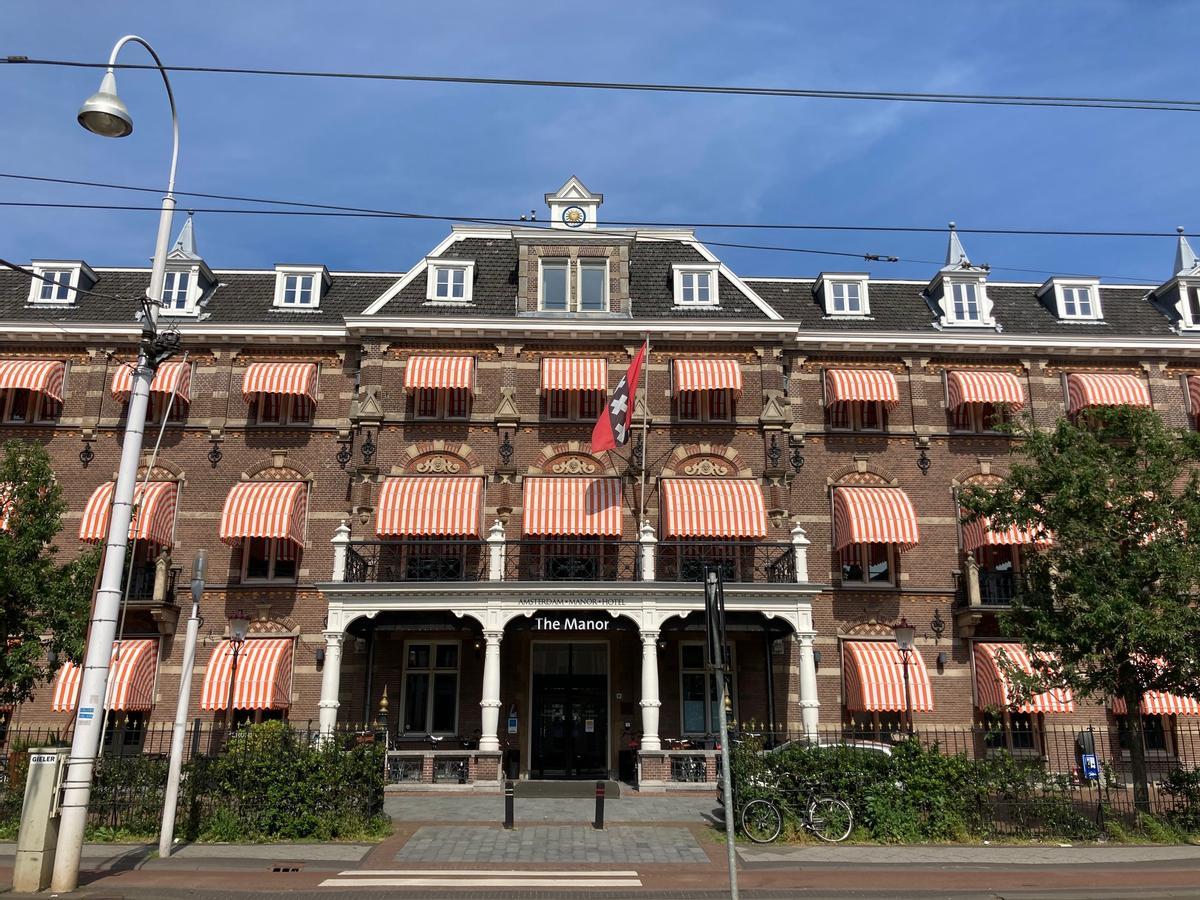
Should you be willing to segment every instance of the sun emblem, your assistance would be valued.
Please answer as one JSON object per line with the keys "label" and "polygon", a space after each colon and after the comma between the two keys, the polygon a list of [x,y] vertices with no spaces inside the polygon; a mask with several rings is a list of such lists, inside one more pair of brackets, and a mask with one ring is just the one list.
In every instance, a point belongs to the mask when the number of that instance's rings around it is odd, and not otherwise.
{"label": "sun emblem", "polygon": [[562,216],[562,221],[569,227],[578,228],[586,221],[586,213],[580,206],[570,206],[563,211]]}

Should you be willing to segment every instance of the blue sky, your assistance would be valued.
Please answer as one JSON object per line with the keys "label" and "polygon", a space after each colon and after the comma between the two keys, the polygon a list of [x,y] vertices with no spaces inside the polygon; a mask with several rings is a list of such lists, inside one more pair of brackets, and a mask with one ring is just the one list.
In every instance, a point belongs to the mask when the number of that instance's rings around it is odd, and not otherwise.
{"label": "blue sky", "polygon": [[[1200,233],[1200,114],[974,107],[238,77],[174,74],[183,132],[179,188],[444,214],[511,216],[535,208],[573,172],[606,197],[601,219],[923,225],[1172,231],[1180,223]],[[1185,2],[825,3],[496,3],[311,3],[245,2],[85,4],[44,1],[7,7],[0,54],[102,61],[119,35],[133,31],[151,40],[167,63],[570,79],[712,83],[820,88],[1191,98],[1197,97],[1195,6]],[[0,66],[8,122],[0,153],[2,171],[158,186],[165,180],[168,131],[162,86],[150,72],[123,72],[118,83],[136,121],[135,135],[119,142],[91,136],[74,123],[75,110],[100,80],[94,70]],[[263,267],[286,261],[324,263],[334,270],[402,270],[426,253],[447,229],[434,222],[201,215],[196,220],[201,252],[214,268]],[[81,257],[94,265],[146,264],[156,222],[149,212],[0,210],[0,253],[10,259]],[[965,235],[970,257],[996,267],[993,280],[1045,278],[1005,267],[1166,280],[1173,256],[1172,238],[1045,238]],[[944,236],[809,232],[754,232],[705,229],[702,238],[941,260]],[[795,275],[864,268],[853,259],[790,253],[717,250],[740,274]],[[0,199],[146,203],[154,196],[0,181]],[[865,266],[877,277],[927,278],[937,266],[917,262]],[[183,198],[181,208],[214,204]],[[137,47],[123,61],[143,61]]]}

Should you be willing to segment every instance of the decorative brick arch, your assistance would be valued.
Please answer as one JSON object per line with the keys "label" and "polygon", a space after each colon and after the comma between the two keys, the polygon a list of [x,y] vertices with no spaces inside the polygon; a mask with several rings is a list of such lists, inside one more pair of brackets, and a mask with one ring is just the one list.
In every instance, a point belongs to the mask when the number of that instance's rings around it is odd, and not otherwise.
{"label": "decorative brick arch", "polygon": [[293,617],[284,615],[270,615],[270,618],[253,618],[248,629],[248,634],[255,636],[298,636],[301,632],[299,624]]}
{"label": "decorative brick arch", "polygon": [[850,637],[877,638],[893,638],[895,633],[893,626],[889,623],[880,622],[873,618],[867,620],[845,625],[840,629],[843,636]]}
{"label": "decorative brick arch", "polygon": [[483,476],[485,473],[481,458],[470,446],[465,443],[440,439],[409,444],[401,453],[399,463],[393,467],[391,474],[428,474],[473,475]]}
{"label": "decorative brick arch", "polygon": [[964,469],[955,475],[951,482],[952,488],[957,489],[968,485],[979,484],[995,484],[1002,480],[1005,473],[995,471],[989,461],[981,461],[978,465]]}
{"label": "decorative brick arch", "polygon": [[751,469],[743,463],[741,456],[736,450],[729,446],[706,443],[679,445],[674,448],[663,469],[661,477],[711,477],[750,478],[754,477]]}
{"label": "decorative brick arch", "polygon": [[[185,480],[183,470],[178,466],[168,461],[159,458],[149,470],[149,480],[157,482],[168,481],[181,482]],[[148,466],[150,462],[150,454],[144,454],[137,471],[137,480],[140,482],[146,478]],[[118,475],[114,473],[112,481],[116,481]]]}
{"label": "decorative brick arch", "polygon": [[243,472],[241,477],[241,481],[301,481],[312,482],[313,476],[311,471],[295,465],[286,458],[286,453],[280,452],[273,455],[272,459],[252,467]]}
{"label": "decorative brick arch", "polygon": [[889,472],[875,465],[868,460],[860,458],[854,464],[837,469],[827,477],[827,486],[852,485],[881,486],[897,487],[899,483],[897,478]]}
{"label": "decorative brick arch", "polygon": [[568,441],[543,446],[534,463],[528,470],[528,474],[562,475],[566,474],[618,476],[617,470],[604,458],[592,454],[582,441]]}

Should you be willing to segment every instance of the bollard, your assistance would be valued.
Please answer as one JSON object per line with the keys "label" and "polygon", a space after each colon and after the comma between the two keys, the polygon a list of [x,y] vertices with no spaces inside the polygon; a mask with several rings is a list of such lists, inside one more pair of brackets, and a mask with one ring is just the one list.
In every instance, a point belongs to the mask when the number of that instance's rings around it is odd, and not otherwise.
{"label": "bollard", "polygon": [[512,830],[514,827],[514,807],[515,803],[514,794],[514,783],[510,780],[505,780],[505,810],[503,827],[507,830]]}
{"label": "bollard", "polygon": [[604,809],[606,790],[606,782],[602,781],[597,781],[595,795],[595,814],[594,829],[599,830],[604,830]]}

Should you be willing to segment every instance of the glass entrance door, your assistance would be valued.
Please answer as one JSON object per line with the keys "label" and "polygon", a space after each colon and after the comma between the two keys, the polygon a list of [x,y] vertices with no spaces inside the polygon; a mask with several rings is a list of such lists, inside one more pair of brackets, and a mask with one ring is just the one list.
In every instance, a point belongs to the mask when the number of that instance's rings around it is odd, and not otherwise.
{"label": "glass entrance door", "polygon": [[537,778],[582,778],[607,776],[608,724],[608,645],[603,643],[563,643],[535,642],[532,646],[532,719],[531,776]]}

